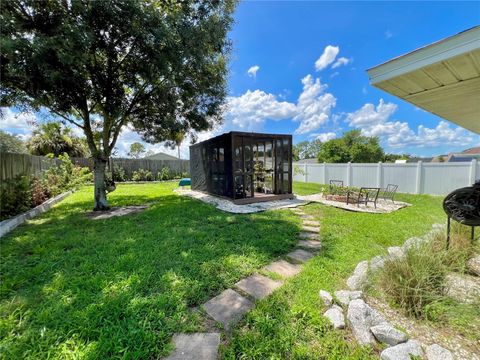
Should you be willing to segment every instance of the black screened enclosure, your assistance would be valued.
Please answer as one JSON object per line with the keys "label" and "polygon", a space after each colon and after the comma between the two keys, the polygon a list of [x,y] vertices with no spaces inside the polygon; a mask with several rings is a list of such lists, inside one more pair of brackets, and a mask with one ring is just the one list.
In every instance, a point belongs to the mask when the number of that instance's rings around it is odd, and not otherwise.
{"label": "black screened enclosure", "polygon": [[233,199],[235,203],[239,204],[288,198],[292,198],[292,135],[287,135],[234,132],[229,132],[194,145],[190,146],[190,162],[191,184],[192,189],[216,195]]}

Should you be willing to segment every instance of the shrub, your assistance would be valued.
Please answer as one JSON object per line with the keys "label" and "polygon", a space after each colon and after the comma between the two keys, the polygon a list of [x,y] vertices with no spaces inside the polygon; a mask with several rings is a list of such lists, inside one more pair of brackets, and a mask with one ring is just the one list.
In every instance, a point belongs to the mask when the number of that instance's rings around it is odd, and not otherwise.
{"label": "shrub", "polygon": [[453,231],[450,248],[446,251],[446,236],[443,231],[435,233],[424,243],[418,247],[413,247],[408,250],[403,258],[387,261],[380,275],[380,285],[393,302],[402,308],[408,313],[418,318],[429,318],[429,309],[435,309],[436,305],[445,301],[444,288],[445,277],[451,271],[464,271],[466,262],[473,252],[473,246],[458,225]]}
{"label": "shrub", "polygon": [[189,173],[187,172],[182,172],[181,174],[181,178],[188,178],[189,177]]}
{"label": "shrub", "polygon": [[135,181],[152,181],[153,179],[153,175],[151,171],[142,169],[140,169],[138,170],[133,172],[132,176],[132,180]]}
{"label": "shrub", "polygon": [[0,219],[3,220],[29,210],[32,206],[32,195],[30,187],[30,182],[28,177],[23,175],[17,175],[15,178],[3,181],[0,188]]}
{"label": "shrub", "polygon": [[124,168],[116,164],[114,164],[113,167],[113,180],[116,182],[123,182],[127,181],[127,178],[126,173]]}
{"label": "shrub", "polygon": [[51,196],[50,190],[48,188],[42,181],[36,178],[33,178],[31,182],[32,199],[32,203],[33,207],[37,206],[41,204],[50,198]]}
{"label": "shrub", "polygon": [[167,167],[163,167],[160,172],[158,172],[157,176],[157,180],[169,180],[170,178],[170,169]]}

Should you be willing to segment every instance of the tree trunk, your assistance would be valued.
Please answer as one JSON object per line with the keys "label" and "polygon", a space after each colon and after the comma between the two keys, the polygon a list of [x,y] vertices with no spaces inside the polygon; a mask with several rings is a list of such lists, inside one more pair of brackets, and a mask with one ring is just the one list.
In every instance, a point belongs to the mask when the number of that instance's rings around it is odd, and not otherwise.
{"label": "tree trunk", "polygon": [[94,211],[100,211],[109,209],[106,194],[105,173],[107,161],[103,159],[94,158]]}

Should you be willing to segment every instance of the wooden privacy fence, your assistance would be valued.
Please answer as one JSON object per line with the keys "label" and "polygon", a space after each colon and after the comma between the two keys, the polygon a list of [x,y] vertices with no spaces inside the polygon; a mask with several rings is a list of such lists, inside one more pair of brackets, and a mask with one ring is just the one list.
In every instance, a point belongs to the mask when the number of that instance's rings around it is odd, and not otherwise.
{"label": "wooden privacy fence", "polygon": [[[189,160],[162,160],[140,159],[118,158],[113,158],[113,164],[124,169],[126,174],[127,178],[131,178],[133,172],[142,169],[151,171],[154,177],[156,177],[158,172],[160,172],[162,168],[166,167],[170,169],[170,175],[180,174],[185,173],[189,174],[190,171],[189,166]],[[93,171],[93,160],[84,158],[72,158],[72,162],[83,167],[88,167]]]}
{"label": "wooden privacy fence", "polygon": [[[42,172],[47,170],[51,167],[60,164],[62,160],[26,154],[6,153],[0,153],[0,181],[11,179],[18,175],[39,176]],[[165,167],[170,168],[170,175],[180,174],[185,173],[189,174],[189,160],[161,160],[139,159],[113,158],[114,165],[124,168],[128,178],[131,178],[133,172],[140,169],[149,170],[156,177],[158,172]],[[83,167],[88,167],[93,171],[93,160],[86,158],[71,158],[72,162]]]}

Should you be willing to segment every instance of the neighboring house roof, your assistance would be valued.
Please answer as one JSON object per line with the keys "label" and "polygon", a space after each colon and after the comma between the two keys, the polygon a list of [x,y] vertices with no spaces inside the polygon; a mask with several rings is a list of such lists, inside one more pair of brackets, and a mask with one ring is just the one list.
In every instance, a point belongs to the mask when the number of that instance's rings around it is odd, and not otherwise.
{"label": "neighboring house roof", "polygon": [[393,59],[382,64],[367,70],[372,85],[417,106],[474,132],[480,133],[480,102],[478,96],[480,88],[480,25]]}
{"label": "neighboring house roof", "polygon": [[473,147],[465,150],[460,153],[464,154],[480,154],[480,146],[476,147]]}
{"label": "neighboring house roof", "polygon": [[431,162],[433,158],[434,157],[413,157],[408,159],[407,158],[407,163],[412,163],[420,161],[425,162]]}
{"label": "neighboring house roof", "polygon": [[480,154],[450,154],[447,161],[450,162],[469,162],[473,160],[474,159],[480,160]]}
{"label": "neighboring house roof", "polygon": [[162,152],[160,152],[158,153],[144,157],[144,159],[155,160],[179,160],[179,158]]}
{"label": "neighboring house roof", "polygon": [[310,159],[302,159],[296,162],[297,163],[306,163],[310,164],[314,163],[318,163],[318,159],[314,158]]}

